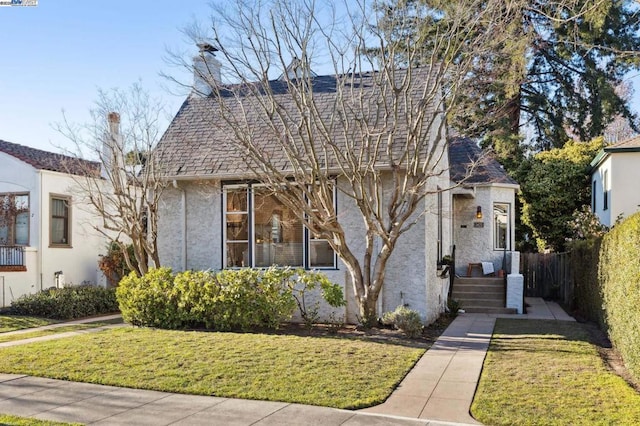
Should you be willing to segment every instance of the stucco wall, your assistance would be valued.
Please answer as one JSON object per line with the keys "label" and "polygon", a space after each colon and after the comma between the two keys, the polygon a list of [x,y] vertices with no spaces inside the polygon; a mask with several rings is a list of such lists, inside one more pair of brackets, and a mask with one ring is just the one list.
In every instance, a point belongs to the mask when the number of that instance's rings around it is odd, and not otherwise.
{"label": "stucco wall", "polygon": [[[105,253],[106,239],[93,230],[91,225],[99,222],[97,216],[88,210],[86,205],[81,206],[79,190],[73,178],[65,174],[47,171],[39,171],[12,156],[0,152],[0,193],[13,192],[29,193],[30,220],[29,225],[29,247],[25,247],[25,256],[26,272],[0,272],[0,277],[4,277],[4,303],[8,304],[22,295],[32,293],[54,285],[54,272],[63,271],[66,284],[80,284],[84,282],[97,283],[99,274],[97,265],[99,254]],[[59,248],[49,247],[50,193],[72,197],[71,214],[71,248]]]}
{"label": "stucco wall", "polygon": [[[469,263],[476,263],[484,261],[493,262],[496,271],[502,268],[503,256],[503,250],[495,250],[494,242],[493,203],[509,204],[510,234],[510,243],[507,248],[507,252],[513,250],[515,243],[515,235],[514,231],[515,215],[514,205],[515,201],[515,188],[492,185],[490,186],[477,186],[475,192],[475,198],[467,198],[459,196],[454,196],[454,243],[456,247],[456,273],[464,277],[467,273],[467,267]],[[476,219],[477,206],[481,207],[483,214],[483,219]]]}
{"label": "stucco wall", "polygon": [[[43,207],[41,225],[42,238],[41,243],[41,260],[42,288],[47,288],[55,285],[54,276],[55,271],[63,271],[66,283],[77,285],[84,283],[97,284],[99,272],[98,264],[99,255],[106,253],[107,239],[94,230],[92,226],[101,224],[101,220],[95,211],[83,201],[83,193],[74,179],[66,174],[46,171],[39,171],[42,175],[42,183],[41,202]],[[71,196],[71,248],[50,247],[50,195]]]}
{"label": "stucco wall", "polygon": [[640,182],[640,152],[620,152],[611,154],[611,164],[609,196],[610,207],[609,226],[613,225],[616,219],[620,216],[626,217],[635,213],[640,210],[640,191],[638,188],[638,182]]}
{"label": "stucco wall", "polygon": [[40,208],[39,199],[36,195],[39,187],[39,175],[33,167],[19,160],[12,156],[0,152],[0,189],[0,193],[18,192],[30,194],[29,201],[30,216],[29,231],[29,245],[37,248],[39,239],[39,228],[38,224]]}

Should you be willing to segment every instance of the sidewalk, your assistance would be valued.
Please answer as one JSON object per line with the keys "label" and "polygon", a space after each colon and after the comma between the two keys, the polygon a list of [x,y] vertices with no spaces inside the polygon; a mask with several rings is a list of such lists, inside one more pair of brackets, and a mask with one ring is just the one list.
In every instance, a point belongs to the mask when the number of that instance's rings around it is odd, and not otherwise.
{"label": "sidewalk", "polygon": [[468,414],[473,398],[493,331],[496,318],[527,319],[541,319],[574,321],[556,302],[546,302],[540,298],[526,298],[527,315],[463,314],[459,315],[409,373],[392,394],[383,404],[362,410],[365,412],[470,424],[480,424]]}
{"label": "sidewalk", "polygon": [[[557,304],[527,297],[527,315],[460,314],[403,380],[386,402],[378,406],[356,411],[278,402],[243,400],[214,397],[187,395],[72,382],[19,375],[0,374],[0,413],[11,414],[48,420],[100,425],[208,425],[214,424],[235,425],[343,425],[347,426],[370,425],[424,425],[435,426],[480,424],[470,416],[469,411],[497,317],[529,319],[573,320]],[[66,333],[26,340],[32,341],[63,337]]]}

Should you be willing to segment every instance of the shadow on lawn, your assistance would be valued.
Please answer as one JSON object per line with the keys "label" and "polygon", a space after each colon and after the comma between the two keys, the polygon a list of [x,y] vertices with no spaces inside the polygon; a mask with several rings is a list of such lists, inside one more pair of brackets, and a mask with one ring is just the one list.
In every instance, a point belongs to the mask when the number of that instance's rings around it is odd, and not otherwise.
{"label": "shadow on lawn", "polygon": [[[560,353],[583,353],[587,351],[583,346],[563,344],[567,342],[584,342],[593,346],[609,371],[613,372],[625,380],[632,387],[640,393],[640,381],[633,376],[625,366],[621,355],[613,346],[606,333],[599,328],[594,322],[572,322],[552,320],[503,320],[499,319],[496,323],[490,349],[497,352],[520,351]],[[544,341],[546,348],[542,349],[535,341]]]}
{"label": "shadow on lawn", "polygon": [[[276,330],[270,329],[258,329],[247,331],[236,330],[232,332],[260,334],[283,335],[292,335],[304,337],[310,337],[343,339],[360,340],[416,348],[429,349],[455,318],[445,315],[443,315],[429,326],[425,327],[421,336],[417,338],[410,338],[404,335],[401,331],[389,328],[379,327],[364,330],[352,325],[347,325],[337,328],[331,325],[319,324],[315,324],[311,329],[300,323],[283,323],[280,328]],[[195,331],[214,332],[206,329],[194,329],[190,331]]]}

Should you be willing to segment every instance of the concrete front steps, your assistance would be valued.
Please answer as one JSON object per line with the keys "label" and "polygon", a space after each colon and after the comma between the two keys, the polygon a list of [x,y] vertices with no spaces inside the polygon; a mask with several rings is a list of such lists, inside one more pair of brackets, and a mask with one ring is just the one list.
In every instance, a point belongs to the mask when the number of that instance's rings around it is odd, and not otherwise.
{"label": "concrete front steps", "polygon": [[505,291],[503,278],[485,277],[455,277],[453,287],[452,298],[460,302],[463,310],[468,313],[510,314],[517,314],[516,309],[509,308],[505,308]]}

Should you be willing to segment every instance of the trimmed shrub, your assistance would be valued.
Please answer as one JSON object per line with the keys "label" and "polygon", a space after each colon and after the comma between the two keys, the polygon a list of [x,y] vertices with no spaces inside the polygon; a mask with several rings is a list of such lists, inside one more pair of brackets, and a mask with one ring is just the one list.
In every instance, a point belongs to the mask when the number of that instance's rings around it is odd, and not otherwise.
{"label": "trimmed shrub", "polygon": [[102,314],[117,312],[118,308],[114,289],[106,289],[101,287],[89,285],[71,286],[63,288],[52,288],[35,294],[22,296],[12,303],[9,312],[15,315],[26,315],[57,319],[73,319]]}
{"label": "trimmed shrub", "polygon": [[382,322],[387,325],[392,325],[401,331],[407,336],[411,338],[419,337],[422,333],[423,329],[423,324],[419,314],[417,311],[410,309],[404,306],[398,306],[394,312],[387,312],[383,315]]}
{"label": "trimmed shrub", "polygon": [[640,213],[636,213],[617,225],[604,237],[600,254],[599,269],[599,278],[602,288],[605,319],[611,341],[620,352],[627,367],[636,379],[640,379],[640,323]]}
{"label": "trimmed shrub", "polygon": [[576,308],[577,314],[588,320],[598,323],[603,330],[605,329],[603,304],[603,298],[602,289],[598,279],[598,273],[599,255],[602,242],[602,238],[593,238],[585,240],[576,240],[570,243],[571,253],[571,272],[574,285],[574,298],[572,308]]}
{"label": "trimmed shrub", "polygon": [[183,318],[179,312],[177,300],[179,299],[174,283],[174,277],[170,268],[164,268],[151,269],[144,276],[140,277],[133,271],[122,280],[116,290],[116,295],[124,321],[139,326],[145,326],[175,329],[183,327]]}
{"label": "trimmed shrub", "polygon": [[134,325],[173,329],[203,326],[213,330],[249,329],[258,327],[277,328],[282,321],[291,319],[296,306],[296,301],[300,301],[300,291],[317,286],[322,290],[322,294],[331,306],[339,306],[344,303],[341,288],[319,273],[273,267],[263,270],[253,269],[225,270],[215,273],[207,271],[185,271],[174,276],[169,268],[152,269],[142,278],[132,273],[121,281],[116,293],[124,320]]}

